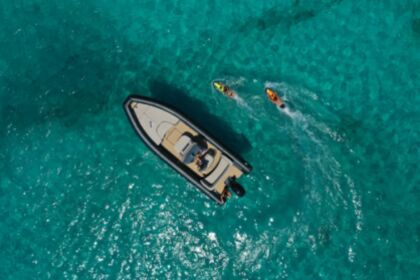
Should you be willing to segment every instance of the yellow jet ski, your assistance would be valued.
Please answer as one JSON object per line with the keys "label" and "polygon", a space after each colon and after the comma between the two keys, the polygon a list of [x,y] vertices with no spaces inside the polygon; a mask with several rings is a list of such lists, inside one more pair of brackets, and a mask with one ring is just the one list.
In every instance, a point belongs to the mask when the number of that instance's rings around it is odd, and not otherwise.
{"label": "yellow jet ski", "polygon": [[214,81],[213,83],[213,87],[219,92],[228,97],[233,99],[234,98],[236,97],[236,93],[225,84],[220,81]]}
{"label": "yellow jet ski", "polygon": [[283,100],[279,97],[277,92],[270,88],[265,88],[265,92],[270,101],[281,108],[282,109],[284,109],[286,106]]}

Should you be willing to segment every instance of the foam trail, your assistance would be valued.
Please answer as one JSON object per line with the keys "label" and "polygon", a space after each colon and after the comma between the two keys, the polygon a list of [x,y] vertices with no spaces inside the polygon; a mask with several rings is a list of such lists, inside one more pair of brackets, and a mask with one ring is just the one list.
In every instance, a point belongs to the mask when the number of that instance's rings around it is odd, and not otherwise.
{"label": "foam trail", "polygon": [[311,125],[310,119],[299,111],[297,110],[291,110],[289,107],[285,106],[287,107],[283,109],[278,106],[277,107],[277,108],[281,113],[286,115],[292,119],[294,123],[298,125],[305,130],[305,128]]}
{"label": "foam trail", "polygon": [[[319,122],[310,116],[306,116],[299,112],[290,112],[285,111],[286,114],[290,116],[294,115],[299,117],[301,120],[305,119],[304,121],[309,125],[314,127],[323,133],[327,135],[337,142],[341,142],[344,140],[342,136],[324,123]],[[289,95],[297,97],[301,96],[308,97],[315,101],[318,100],[318,96],[314,92],[304,89],[295,88],[284,83],[266,82],[266,86],[270,86],[280,91],[285,95],[286,99]],[[302,102],[305,99],[300,98]]]}
{"label": "foam trail", "polygon": [[288,116],[293,119],[296,119],[298,114],[297,113],[296,111],[291,111],[289,107],[287,107],[283,109],[278,106],[276,106],[279,111],[280,112]]}
{"label": "foam trail", "polygon": [[326,124],[323,122],[318,121],[313,117],[310,115],[305,115],[298,111],[296,114],[299,115],[300,119],[305,121],[308,125],[310,125],[315,128],[319,131],[326,135],[327,135],[332,139],[338,142],[342,142],[344,140],[342,136],[337,132],[335,131]]}
{"label": "foam trail", "polygon": [[273,82],[268,81],[264,83],[264,87],[268,88],[279,89],[283,89],[283,87],[284,83],[274,82]]}
{"label": "foam trail", "polygon": [[293,110],[293,111],[288,107],[282,109],[279,107],[277,107],[278,109],[281,113],[286,115],[292,119],[298,122],[302,125],[311,126],[315,128],[321,132],[329,136],[329,137],[337,142],[343,142],[344,138],[324,123],[316,121],[315,119],[310,116],[305,115],[299,111],[297,110]]}
{"label": "foam trail", "polygon": [[244,108],[248,109],[248,110],[253,112],[253,110],[244,99],[240,97],[238,93],[236,93],[236,97],[235,95],[234,99],[237,103],[240,106]]}
{"label": "foam trail", "polygon": [[297,124],[301,125],[302,127],[306,127],[312,124],[309,117],[305,116],[304,114],[297,110],[292,110],[288,107],[282,109],[279,107],[277,107],[279,111],[288,116]]}
{"label": "foam trail", "polygon": [[[297,110],[291,110],[287,106],[285,109],[277,108],[283,114],[287,115],[291,120],[294,125],[290,128],[292,132],[299,140],[302,146],[308,148],[304,150],[305,155],[305,168],[307,172],[308,179],[311,185],[324,185],[323,191],[330,197],[331,201],[335,205],[347,205],[351,202],[356,220],[355,224],[356,232],[356,239],[358,233],[362,230],[363,224],[363,214],[360,196],[350,176],[344,173],[340,163],[333,155],[329,146],[324,143],[321,138],[317,136],[317,131],[326,134],[331,137],[337,138],[333,131],[324,123],[318,121],[312,117]],[[345,197],[345,193],[343,187],[347,187],[351,195],[350,199]],[[338,138],[334,140],[340,142]]]}
{"label": "foam trail", "polygon": [[332,202],[337,205],[341,204],[348,204],[342,194],[342,190],[340,186],[341,176],[341,167],[339,162],[333,156],[328,146],[323,143],[322,139],[318,137],[313,129],[314,127],[311,123],[311,119],[298,111],[290,112],[293,123],[293,132],[299,139],[299,141],[304,150],[305,156],[305,167],[309,181],[316,186],[323,185],[323,191],[330,197]]}
{"label": "foam trail", "polygon": [[[319,131],[329,136],[338,142],[342,140],[340,136],[326,125],[317,121],[311,117],[304,114],[297,110],[292,110],[288,107],[282,109],[279,107],[277,107],[279,111],[289,117],[293,120],[294,124],[299,125],[304,132],[310,137],[313,142],[317,142],[321,146],[321,141],[314,136],[314,132],[308,128],[312,127],[315,128]],[[323,145],[322,147],[324,150],[325,148]]]}
{"label": "foam trail", "polygon": [[237,78],[229,78],[225,79],[227,85],[232,87],[233,86],[243,86],[246,81],[246,78],[244,77],[241,77]]}
{"label": "foam trail", "polygon": [[251,117],[255,120],[258,120],[257,116],[256,116],[254,111],[250,106],[244,99],[240,97],[238,93],[236,91],[236,97],[235,95],[234,99],[238,105],[239,106],[242,108],[243,108],[249,112]]}
{"label": "foam trail", "polygon": [[[303,166],[305,170],[305,181],[309,184],[308,188],[312,190],[307,197],[308,203],[317,205],[319,201],[320,197],[328,197],[331,207],[343,206],[346,210],[350,204],[355,220],[355,233],[353,240],[357,239],[359,234],[363,229],[363,221],[362,200],[352,179],[349,175],[345,173],[341,164],[334,155],[332,149],[328,144],[324,142],[324,136],[327,136],[337,142],[344,142],[344,137],[332,129],[329,125],[316,117],[322,113],[317,112],[313,115],[303,113],[298,110],[287,108],[282,109],[278,107],[279,112],[289,117],[292,124],[289,128],[291,133],[298,139],[303,158]],[[280,92],[285,96],[307,105],[307,108],[319,109],[323,113],[328,112],[322,107],[316,108],[318,97],[315,93],[305,89],[296,88],[285,83],[267,82],[264,85]],[[354,241],[349,250],[349,259],[353,260],[355,255],[354,248],[355,241]],[[334,114],[329,114],[328,120],[334,119]],[[331,216],[326,219],[334,219]]]}

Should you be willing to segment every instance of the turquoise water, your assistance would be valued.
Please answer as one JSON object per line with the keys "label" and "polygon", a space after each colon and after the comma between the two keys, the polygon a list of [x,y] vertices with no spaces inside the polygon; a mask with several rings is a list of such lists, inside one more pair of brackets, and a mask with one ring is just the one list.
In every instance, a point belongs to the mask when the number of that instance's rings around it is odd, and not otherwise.
{"label": "turquoise water", "polygon": [[[275,1],[172,1],[40,0],[12,1],[0,0],[0,276],[4,279],[416,279],[420,273],[420,174],[419,170],[420,108],[420,1],[281,0]],[[242,200],[235,197],[222,207],[217,206],[161,161],[141,143],[126,119],[121,105],[125,97],[133,93],[156,97],[178,107],[214,134],[253,165],[253,172],[241,180],[248,193]],[[266,100],[263,91],[265,84],[280,90],[290,107],[288,112],[280,112]],[[235,102],[215,93],[210,86],[212,79],[225,79],[238,93],[242,100]]]}

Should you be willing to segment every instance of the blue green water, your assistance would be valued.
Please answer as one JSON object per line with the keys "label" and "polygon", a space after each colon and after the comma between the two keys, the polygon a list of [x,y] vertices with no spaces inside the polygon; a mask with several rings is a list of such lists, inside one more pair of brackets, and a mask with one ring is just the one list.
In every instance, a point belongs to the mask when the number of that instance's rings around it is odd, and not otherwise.
{"label": "blue green water", "polygon": [[[417,279],[420,274],[420,91],[420,1],[396,0],[370,1],[331,0],[201,1],[128,0],[16,1],[0,0],[0,279]],[[132,93],[155,97],[179,108],[253,165],[253,172],[241,180],[248,194],[240,200],[235,197],[222,207],[218,207],[159,159],[141,143],[128,122],[122,108],[123,98]],[[263,91],[265,84],[281,91],[291,111],[280,112],[266,100]],[[238,93],[242,101],[235,102],[215,93],[210,86],[212,79],[225,79]]]}

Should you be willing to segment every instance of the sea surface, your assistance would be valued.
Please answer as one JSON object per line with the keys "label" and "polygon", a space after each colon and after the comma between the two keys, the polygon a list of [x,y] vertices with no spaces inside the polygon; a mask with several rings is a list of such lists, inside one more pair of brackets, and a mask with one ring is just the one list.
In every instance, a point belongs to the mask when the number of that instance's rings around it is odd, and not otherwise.
{"label": "sea surface", "polygon": [[[0,0],[0,279],[419,279],[420,263],[420,1],[398,0],[320,0],[209,1],[129,0],[122,1],[100,0]],[[248,192],[244,198],[233,197],[223,206],[216,205],[151,152],[138,138],[124,114],[122,103],[130,93],[148,96],[172,104],[214,135],[253,166],[253,172],[240,180]],[[212,90],[211,83],[215,79],[223,80],[239,93],[239,100],[230,100]],[[286,112],[279,110],[265,99],[264,86],[278,90],[288,105]]]}

